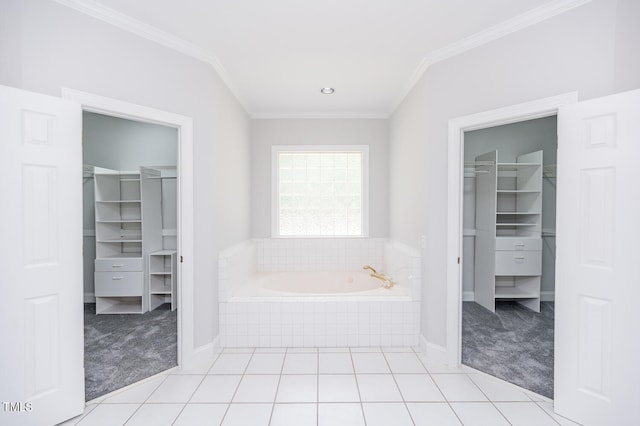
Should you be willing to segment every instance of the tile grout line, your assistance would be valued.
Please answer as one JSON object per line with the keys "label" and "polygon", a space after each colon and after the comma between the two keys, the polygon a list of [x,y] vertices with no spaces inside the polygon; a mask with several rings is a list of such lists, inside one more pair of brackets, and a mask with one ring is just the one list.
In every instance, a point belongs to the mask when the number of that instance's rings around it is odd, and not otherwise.
{"label": "tile grout line", "polygon": [[362,415],[364,423],[364,426],[366,426],[367,422],[366,417],[364,412],[364,408],[358,382],[357,377],[355,366],[355,363],[353,359],[353,352],[351,348],[349,348],[349,352],[352,364],[352,366],[354,373],[353,372],[354,379],[356,383],[356,389],[357,387],[359,401]]}
{"label": "tile grout line", "polygon": [[[145,399],[134,411],[127,419],[124,423],[125,426],[146,403],[149,399],[168,378],[171,374],[166,374],[165,377],[158,385]],[[101,405],[106,399],[102,401],[97,405]]]}
{"label": "tile grout line", "polygon": [[[430,378],[442,396],[446,402],[450,409],[454,414],[462,426],[464,424],[458,414],[455,410],[451,404],[451,403],[442,390],[436,381],[434,380],[433,375],[419,356],[416,354],[417,358],[418,356],[418,361],[422,364]],[[426,353],[425,356],[426,358]]]}
{"label": "tile grout line", "polygon": [[270,425],[272,421],[274,410],[275,412],[275,407],[281,381],[284,369],[284,367],[289,352],[289,348],[285,348],[284,356],[282,362],[281,368],[280,369],[280,373],[278,377],[278,383],[276,387],[276,391],[273,397],[273,401],[269,418],[268,425]]}
{"label": "tile grout line", "polygon": [[416,423],[410,411],[404,396],[401,391],[394,374],[393,370],[392,370],[385,353],[386,352],[382,351],[382,355],[384,360],[387,365],[388,370],[389,369],[391,376],[402,399],[403,404],[414,426],[416,425]]}
{"label": "tile grout line", "polygon": [[[171,424],[173,426],[189,404],[191,400],[195,394],[202,384],[204,380],[208,375],[209,372],[213,367],[220,357],[222,353],[222,351],[215,355],[214,360],[209,367],[205,373],[204,372],[203,378],[199,385],[198,385],[194,391],[191,396],[181,409],[176,417]],[[148,401],[148,399],[151,395],[147,398]],[[146,404],[146,399],[145,402]]]}
{"label": "tile grout line", "polygon": [[320,378],[320,351],[318,347],[317,354],[316,376],[316,426],[319,425],[319,390],[320,382],[319,384]]}
{"label": "tile grout line", "polygon": [[[540,402],[534,401],[535,404],[546,414],[556,423],[559,425],[561,425],[561,423],[557,420],[546,410],[540,405]],[[557,414],[556,414],[564,419],[566,419],[566,418]],[[555,412],[553,413],[555,414]],[[568,418],[567,420],[569,420]]]}
{"label": "tile grout line", "polygon": [[466,372],[464,374],[473,384],[485,397],[488,401],[500,414],[509,424],[509,425],[513,425],[509,419],[506,416],[495,404],[489,397],[480,387],[480,386],[476,384]]}
{"label": "tile grout line", "polygon": [[256,350],[257,349],[253,348],[253,351],[250,352],[251,356],[249,358],[245,367],[242,372],[240,380],[238,383],[229,403],[226,408],[225,412],[220,421],[221,425],[224,421],[232,404],[234,399],[241,384],[244,379],[246,372],[251,361],[252,360]]}

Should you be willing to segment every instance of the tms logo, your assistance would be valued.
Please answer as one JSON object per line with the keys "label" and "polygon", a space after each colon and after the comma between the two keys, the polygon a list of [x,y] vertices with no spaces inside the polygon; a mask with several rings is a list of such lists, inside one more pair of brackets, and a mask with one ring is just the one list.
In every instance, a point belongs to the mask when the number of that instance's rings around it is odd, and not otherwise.
{"label": "tms logo", "polygon": [[12,412],[16,413],[21,412],[31,412],[33,408],[31,402],[2,402],[3,412]]}

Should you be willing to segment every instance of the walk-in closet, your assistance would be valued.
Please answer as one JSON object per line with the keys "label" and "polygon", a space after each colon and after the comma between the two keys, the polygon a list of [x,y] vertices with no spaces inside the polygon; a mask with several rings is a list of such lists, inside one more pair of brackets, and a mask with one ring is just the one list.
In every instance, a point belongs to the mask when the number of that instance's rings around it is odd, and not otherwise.
{"label": "walk-in closet", "polygon": [[178,293],[177,266],[177,131],[173,128],[86,112],[83,117],[83,200],[84,254],[85,387],[86,400],[90,400],[177,365],[177,301]]}
{"label": "walk-in closet", "polygon": [[553,397],[553,349],[555,270],[556,155],[557,149],[557,133],[556,116],[542,118],[467,132],[464,136],[463,260],[462,363],[549,397]]}

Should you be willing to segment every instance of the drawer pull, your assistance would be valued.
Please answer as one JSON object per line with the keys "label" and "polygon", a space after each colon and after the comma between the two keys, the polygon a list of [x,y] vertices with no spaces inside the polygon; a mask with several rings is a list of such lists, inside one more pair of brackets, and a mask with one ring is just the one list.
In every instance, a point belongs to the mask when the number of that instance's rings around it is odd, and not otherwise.
{"label": "drawer pull", "polygon": [[122,276],[114,276],[113,275],[112,280],[121,280],[125,278]]}
{"label": "drawer pull", "polygon": [[524,248],[525,246],[525,244],[523,243],[518,243],[513,245],[515,246],[513,247],[518,248]]}
{"label": "drawer pull", "polygon": [[125,265],[121,263],[119,264],[112,264],[111,266],[114,268],[122,267]]}
{"label": "drawer pull", "polygon": [[524,256],[514,256],[513,258],[516,263],[523,263],[523,262],[525,258]]}

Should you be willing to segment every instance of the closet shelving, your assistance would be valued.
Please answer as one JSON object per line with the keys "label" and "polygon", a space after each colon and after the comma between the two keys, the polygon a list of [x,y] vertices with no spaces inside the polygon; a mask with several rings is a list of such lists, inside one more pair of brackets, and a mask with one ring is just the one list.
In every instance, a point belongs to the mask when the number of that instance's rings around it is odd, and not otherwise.
{"label": "closet shelving", "polygon": [[176,252],[175,250],[160,250],[149,253],[149,286],[150,310],[155,309],[162,304],[170,301],[172,311],[177,307],[176,300]]}
{"label": "closet shelving", "polygon": [[142,217],[141,184],[140,173],[136,171],[119,171],[95,167],[93,171],[95,200],[96,253],[94,277],[95,281],[96,313],[101,314],[141,313],[146,310],[146,302],[143,296],[143,276],[144,268],[142,259],[143,247],[142,234],[143,230]]}
{"label": "closet shelving", "polygon": [[[156,308],[164,303],[170,303],[172,310],[176,308],[176,287],[177,269],[175,243],[176,229],[164,230],[163,215],[163,202],[168,203],[164,208],[165,212],[175,207],[176,201],[174,195],[163,201],[163,179],[176,179],[176,170],[175,166],[141,167],[139,171],[121,171],[95,167],[90,170],[85,166],[82,173],[92,173],[94,180],[96,253],[94,278],[97,314],[116,314],[143,313]],[[175,211],[170,216],[175,217]]]}
{"label": "closet shelving", "polygon": [[[145,278],[145,288],[149,289],[145,296],[148,300],[149,309],[153,310],[165,303],[170,303],[172,311],[176,309],[177,305],[176,276],[177,272],[176,251],[172,246],[165,241],[164,219],[162,215],[163,209],[163,180],[176,179],[176,167],[168,166],[157,166],[155,167],[141,167],[141,178],[143,209],[143,218],[145,225],[143,236],[147,261],[148,274]],[[175,198],[170,201],[175,206]]]}
{"label": "closet shelving", "polygon": [[542,252],[541,235],[542,213],[542,150],[518,156],[516,162],[499,162],[497,150],[476,157],[476,179],[476,232],[475,245],[476,261],[474,277],[476,302],[495,313],[495,301],[502,299],[513,299],[535,311],[540,312],[540,278],[542,270]]}

